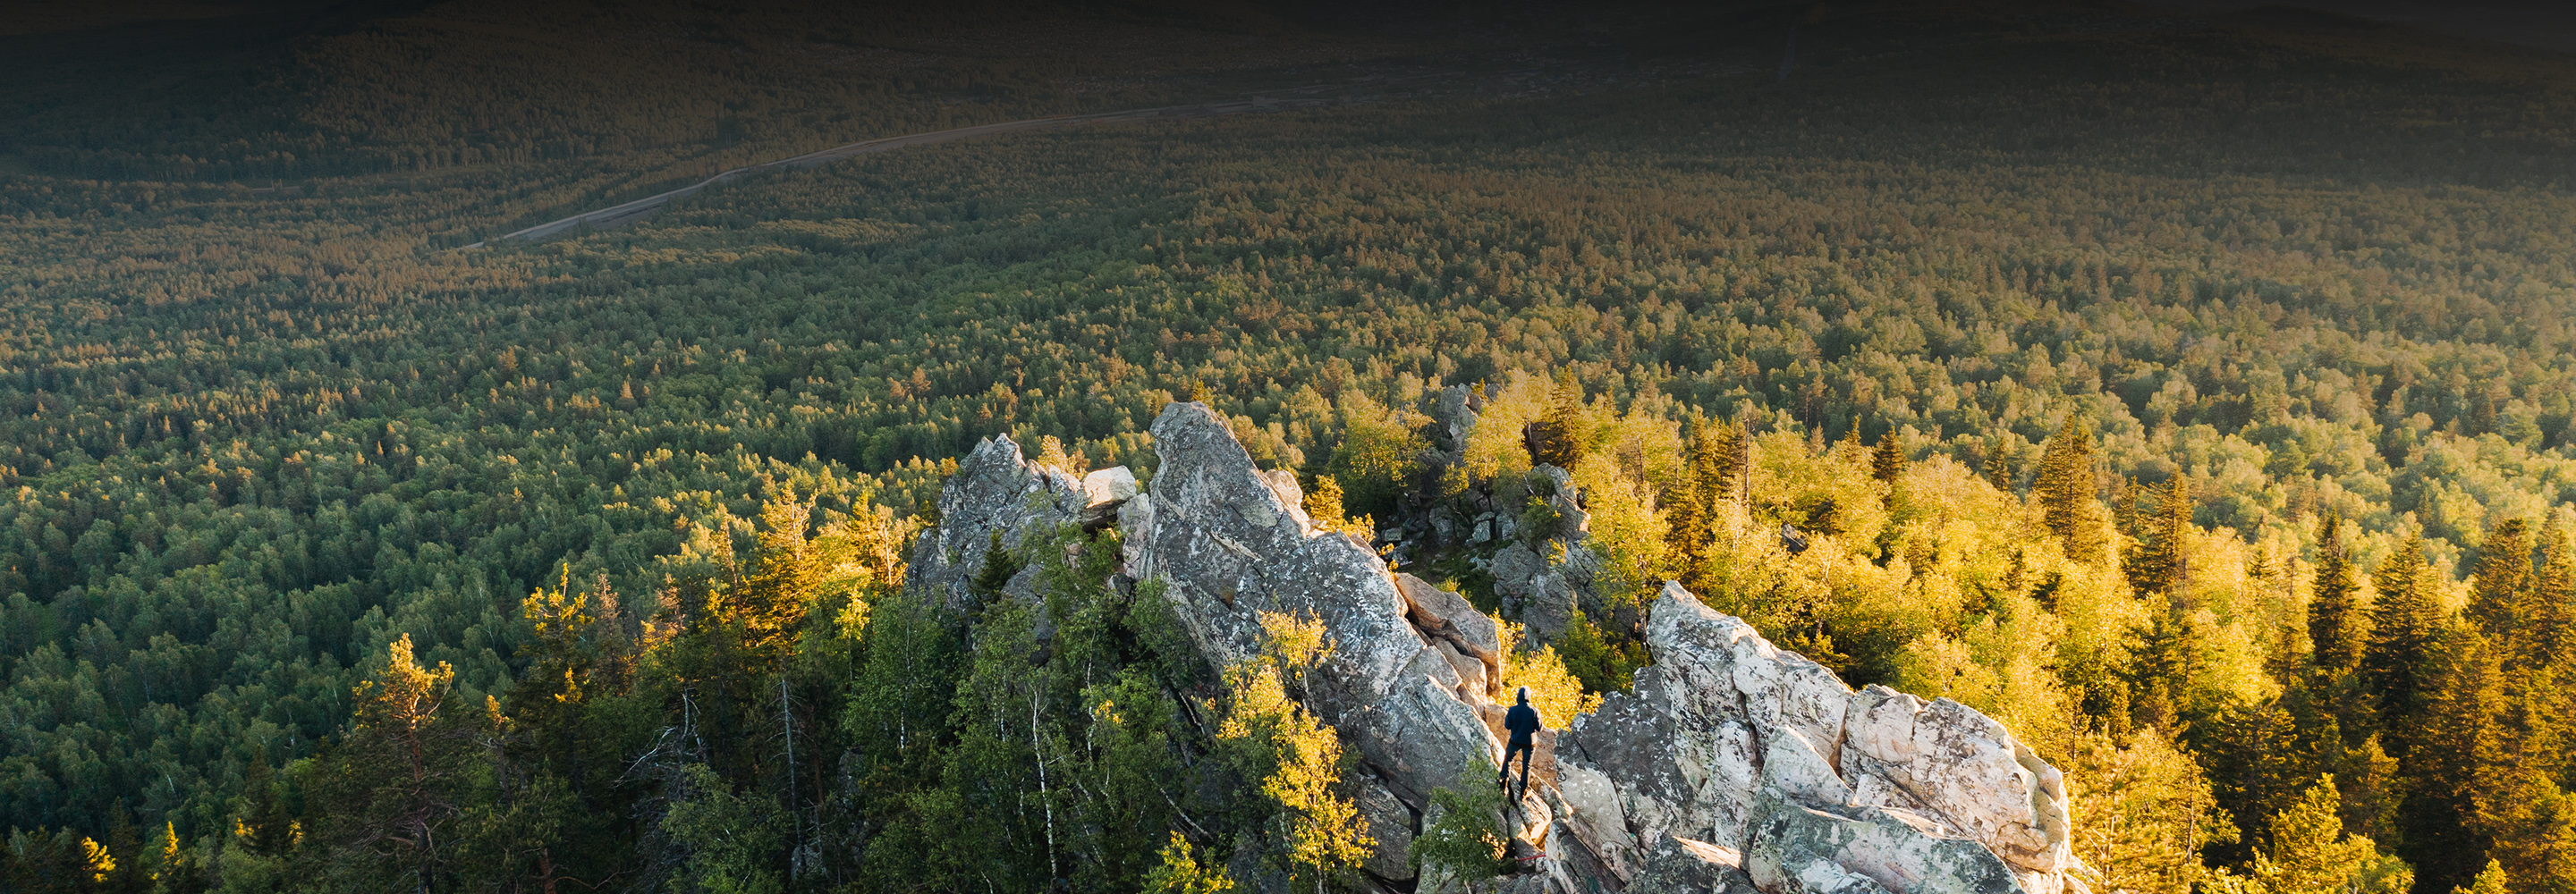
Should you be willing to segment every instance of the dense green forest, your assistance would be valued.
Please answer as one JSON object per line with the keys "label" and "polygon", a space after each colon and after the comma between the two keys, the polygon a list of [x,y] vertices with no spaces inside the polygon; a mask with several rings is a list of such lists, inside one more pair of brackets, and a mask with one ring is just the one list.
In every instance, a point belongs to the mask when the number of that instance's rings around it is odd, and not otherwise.
{"label": "dense green forest", "polygon": [[[12,890],[785,889],[1178,888],[1330,871],[1233,847],[1306,813],[1259,782],[1329,772],[1331,746],[1293,719],[1295,648],[1264,669],[1199,666],[1148,599],[1102,587],[1102,543],[1021,556],[1057,566],[1045,603],[956,617],[900,596],[902,543],[931,517],[940,477],[983,436],[1062,439],[1055,463],[1153,470],[1145,424],[1171,399],[1208,399],[1264,464],[1338,482],[1351,512],[1391,523],[1447,511],[1461,486],[1416,463],[1436,388],[1472,383],[1488,397],[1464,484],[1514,495],[1531,463],[1558,459],[1593,493],[1594,539],[1634,587],[1673,577],[1851,679],[1957,698],[2003,718],[2071,776],[2083,853],[2113,890],[2391,890],[2576,890],[2576,759],[2568,746],[2576,508],[2576,61],[2287,12],[2198,21],[1972,3],[1912,18],[1867,6],[1725,16],[1636,33],[1598,22],[1593,47],[1530,57],[1583,89],[1398,94],[1332,110],[1014,136],[877,155],[718,186],[631,228],[474,252],[453,246],[723,168],[843,141],[982,121],[1232,95],[1420,60],[1272,14],[1065,9],[978,31],[968,11],[822,22],[677,6],[466,3],[297,38],[173,81],[149,70],[85,97],[74,74],[15,95],[0,153],[0,814]],[[1619,687],[1637,658],[1633,608],[1614,591],[1548,653],[1594,692]],[[2336,874],[2302,870],[2327,822],[2373,843]],[[1458,546],[1414,556],[1418,571],[1490,596]],[[1116,52],[1029,52],[1061,32],[1119,41]],[[1759,535],[1787,521],[1823,545],[1793,555]],[[1032,711],[1030,739],[997,738],[985,718]],[[1774,71],[1789,17],[1801,16],[1797,66]],[[516,35],[614,32],[590,50]],[[1052,771],[1099,783],[1034,797]]]}

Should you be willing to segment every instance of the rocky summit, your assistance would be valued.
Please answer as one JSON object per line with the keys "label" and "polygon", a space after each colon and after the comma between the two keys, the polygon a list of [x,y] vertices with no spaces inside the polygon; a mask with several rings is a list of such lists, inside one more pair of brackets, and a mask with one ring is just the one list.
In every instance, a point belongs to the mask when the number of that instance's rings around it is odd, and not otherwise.
{"label": "rocky summit", "polygon": [[[1875,685],[1854,691],[1823,666],[1775,647],[1744,621],[1709,609],[1681,585],[1666,583],[1646,622],[1652,663],[1635,674],[1633,687],[1540,739],[1529,793],[1497,819],[1518,838],[1521,872],[1496,882],[1525,893],[1757,891],[1767,894],[2079,894],[2062,777],[1996,721],[1953,700],[1924,700]],[[1494,622],[1459,596],[1390,568],[1365,542],[1314,524],[1292,472],[1259,469],[1223,418],[1198,403],[1170,403],[1150,428],[1159,464],[1143,489],[1123,467],[1080,477],[1028,461],[1008,438],[987,439],[962,465],[940,500],[941,525],[921,538],[910,586],[954,603],[970,598],[968,583],[993,543],[1016,544],[1040,527],[1115,521],[1123,542],[1124,577],[1157,581],[1202,657],[1221,666],[1259,653],[1262,612],[1286,612],[1320,621],[1331,646],[1306,683],[1305,706],[1335,728],[1360,759],[1346,792],[1368,821],[1379,852],[1364,865],[1376,880],[1398,890],[1415,885],[1406,851],[1435,787],[1451,783],[1479,758],[1499,763],[1501,647]],[[1003,593],[1024,598],[1026,582],[1014,581]]]}

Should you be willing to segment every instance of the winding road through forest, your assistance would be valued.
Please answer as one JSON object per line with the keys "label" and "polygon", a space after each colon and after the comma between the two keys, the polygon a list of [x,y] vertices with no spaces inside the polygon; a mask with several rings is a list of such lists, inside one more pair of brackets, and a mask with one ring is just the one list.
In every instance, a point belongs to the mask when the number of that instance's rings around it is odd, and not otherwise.
{"label": "winding road through forest", "polygon": [[774,161],[724,171],[697,183],[632,201],[563,218],[464,246],[470,250],[494,243],[539,240],[581,227],[600,229],[633,222],[676,200],[714,185],[762,171],[805,168],[855,156],[988,135],[1124,122],[1199,119],[1249,113],[1321,107],[1348,100],[1324,99],[1276,99],[1257,96],[1246,100],[1018,120],[876,139],[852,143]]}

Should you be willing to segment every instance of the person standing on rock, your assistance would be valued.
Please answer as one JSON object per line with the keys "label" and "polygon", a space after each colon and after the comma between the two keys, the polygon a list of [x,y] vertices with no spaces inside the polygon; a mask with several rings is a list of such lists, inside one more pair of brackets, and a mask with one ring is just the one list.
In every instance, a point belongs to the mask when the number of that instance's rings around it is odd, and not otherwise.
{"label": "person standing on rock", "polygon": [[1516,754],[1521,760],[1521,795],[1526,796],[1530,759],[1534,749],[1534,734],[1544,727],[1537,710],[1529,704],[1530,690],[1525,686],[1517,690],[1517,704],[1508,710],[1504,725],[1510,735],[1501,768],[1501,777],[1498,782],[1508,795],[1510,791],[1511,761]]}

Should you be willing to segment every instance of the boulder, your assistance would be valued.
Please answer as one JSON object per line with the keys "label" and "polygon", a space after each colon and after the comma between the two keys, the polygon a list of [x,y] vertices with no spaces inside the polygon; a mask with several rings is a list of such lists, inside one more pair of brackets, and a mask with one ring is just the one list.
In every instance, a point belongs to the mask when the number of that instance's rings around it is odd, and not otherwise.
{"label": "boulder", "polygon": [[1478,412],[1472,405],[1475,401],[1472,391],[1465,385],[1451,385],[1441,390],[1433,403],[1431,417],[1434,422],[1435,448],[1446,452],[1453,456],[1462,456],[1467,442],[1478,421]]}
{"label": "boulder", "polygon": [[1124,465],[1090,472],[1081,479],[1086,501],[1082,516],[1083,524],[1087,527],[1103,526],[1114,520],[1117,509],[1130,499],[1141,493],[1140,485],[1132,472]]}
{"label": "boulder", "polygon": [[1499,679],[1501,660],[1498,628],[1492,619],[1478,610],[1461,595],[1441,589],[1411,574],[1396,574],[1395,579],[1407,605],[1408,619],[1424,633],[1454,643],[1487,666],[1489,675]]}
{"label": "boulder", "polygon": [[1509,604],[1516,605],[1527,596],[1532,578],[1546,570],[1547,564],[1545,560],[1526,546],[1516,542],[1505,546],[1494,554],[1488,563],[1487,570],[1494,577],[1496,590]]}
{"label": "boulder", "polygon": [[1563,569],[1552,569],[1531,577],[1526,588],[1526,595],[1521,603],[1521,620],[1533,645],[1554,642],[1571,626],[1572,616],[1580,597],[1576,586]]}
{"label": "boulder", "polygon": [[2072,866],[2067,808],[2061,774],[2017,741],[1997,721],[1946,697],[1931,702],[1873,685],[1849,697],[1849,763],[1853,770],[1885,783],[1873,786],[1859,802],[1921,809],[1981,842],[2024,873],[2056,874]]}
{"label": "boulder", "polygon": [[1857,890],[1915,894],[2023,894],[2013,872],[1993,853],[1974,840],[1953,834],[1937,820],[1898,808],[1859,806],[1824,808],[1772,802],[1755,830],[1745,854],[1745,867],[1756,887],[1768,892],[1854,890],[1853,875],[1870,884]]}
{"label": "boulder", "polygon": [[[1558,741],[1559,774],[1575,804],[1601,802],[1588,779],[1596,772],[1619,793],[1617,816],[1635,842],[1667,835],[1743,849],[1753,881],[1762,891],[2020,892],[2058,894],[2069,866],[2062,780],[1992,719],[1948,699],[1927,702],[1876,686],[1854,693],[1820,665],[1771,645],[1740,620],[1709,610],[1678,585],[1669,585],[1651,610],[1647,640],[1655,663],[1638,671],[1630,694],[1614,694]],[[1613,811],[1576,809],[1577,821],[1603,822]],[[1606,848],[1617,836],[1595,832]]]}

